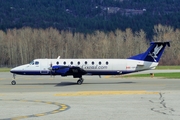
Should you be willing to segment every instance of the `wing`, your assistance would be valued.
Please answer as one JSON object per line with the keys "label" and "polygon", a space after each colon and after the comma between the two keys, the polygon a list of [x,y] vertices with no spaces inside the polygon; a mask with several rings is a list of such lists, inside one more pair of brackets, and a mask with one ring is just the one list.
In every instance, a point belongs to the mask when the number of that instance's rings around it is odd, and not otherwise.
{"label": "wing", "polygon": [[83,69],[79,67],[75,66],[66,66],[54,65],[56,66],[52,66],[52,71],[53,75],[59,75],[64,76],[73,75],[74,78],[79,78],[83,76],[81,75],[85,75],[87,72]]}

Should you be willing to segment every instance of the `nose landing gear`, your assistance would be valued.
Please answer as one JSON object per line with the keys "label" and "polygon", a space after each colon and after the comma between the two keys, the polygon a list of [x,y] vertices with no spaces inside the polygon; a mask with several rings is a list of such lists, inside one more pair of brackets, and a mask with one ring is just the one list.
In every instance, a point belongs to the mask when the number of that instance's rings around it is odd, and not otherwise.
{"label": "nose landing gear", "polygon": [[16,85],[15,76],[15,74],[13,74],[13,81],[11,83],[12,85]]}
{"label": "nose landing gear", "polygon": [[12,85],[16,85],[16,81],[14,79],[11,83]]}

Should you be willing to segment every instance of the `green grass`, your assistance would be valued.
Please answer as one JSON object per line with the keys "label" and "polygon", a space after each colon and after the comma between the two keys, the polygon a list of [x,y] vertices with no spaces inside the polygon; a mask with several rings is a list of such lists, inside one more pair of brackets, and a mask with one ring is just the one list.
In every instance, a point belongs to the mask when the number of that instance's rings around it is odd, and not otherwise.
{"label": "green grass", "polygon": [[10,72],[10,69],[12,68],[0,68],[0,72]]}
{"label": "green grass", "polygon": [[157,66],[156,68],[157,70],[160,69],[158,70],[167,69],[180,69],[180,66]]}
{"label": "green grass", "polygon": [[[154,73],[154,77],[167,78],[173,79],[172,78],[176,79],[180,79],[180,73],[178,72],[174,72],[176,73]],[[151,75],[149,74],[137,74],[133,75],[127,75],[123,76],[124,78],[133,77],[151,77]]]}

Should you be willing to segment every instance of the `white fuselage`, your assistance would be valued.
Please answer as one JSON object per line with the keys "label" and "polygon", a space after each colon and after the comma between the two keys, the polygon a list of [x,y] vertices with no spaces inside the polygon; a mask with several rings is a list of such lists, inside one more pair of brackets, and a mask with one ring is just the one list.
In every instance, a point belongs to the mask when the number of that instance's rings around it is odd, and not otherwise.
{"label": "white fuselage", "polygon": [[34,61],[29,64],[19,66],[12,69],[11,68],[11,72],[16,71],[16,74],[28,75],[46,75],[50,74],[50,72],[49,68],[55,65],[66,66],[77,66],[81,68],[87,72],[87,75],[111,75],[124,74],[141,71],[152,69],[154,69],[158,64],[158,62],[149,62],[140,60],[126,59],[35,59]]}

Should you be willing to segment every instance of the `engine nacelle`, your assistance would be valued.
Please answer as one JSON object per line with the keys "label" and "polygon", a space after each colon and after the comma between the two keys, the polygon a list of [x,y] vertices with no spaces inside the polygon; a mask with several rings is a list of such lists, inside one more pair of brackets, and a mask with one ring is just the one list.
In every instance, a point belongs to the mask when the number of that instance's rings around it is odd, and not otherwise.
{"label": "engine nacelle", "polygon": [[58,74],[59,75],[66,76],[66,74],[69,70],[70,68],[68,66],[64,66],[57,65],[53,66],[52,65],[52,70],[53,74]]}

